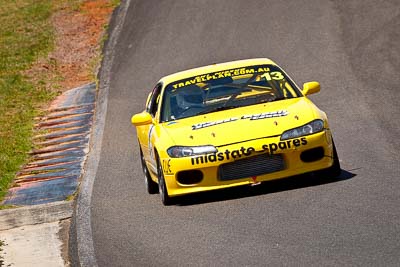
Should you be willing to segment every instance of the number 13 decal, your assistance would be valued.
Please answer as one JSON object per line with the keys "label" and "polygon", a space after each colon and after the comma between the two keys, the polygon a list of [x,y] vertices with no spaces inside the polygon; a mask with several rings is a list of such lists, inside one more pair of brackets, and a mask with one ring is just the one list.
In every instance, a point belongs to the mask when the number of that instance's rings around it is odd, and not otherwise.
{"label": "number 13 decal", "polygon": [[281,72],[276,71],[274,72],[269,73],[267,72],[260,76],[263,78],[264,78],[269,81],[274,80],[283,80],[284,78],[284,77]]}

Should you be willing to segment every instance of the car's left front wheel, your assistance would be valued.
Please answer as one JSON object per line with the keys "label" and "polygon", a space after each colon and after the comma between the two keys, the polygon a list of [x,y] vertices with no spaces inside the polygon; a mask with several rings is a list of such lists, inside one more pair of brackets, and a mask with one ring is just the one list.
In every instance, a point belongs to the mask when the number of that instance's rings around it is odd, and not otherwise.
{"label": "car's left front wheel", "polygon": [[318,176],[322,176],[326,178],[335,178],[341,175],[341,168],[339,159],[335,145],[333,141],[333,155],[332,160],[333,158],[333,162],[332,166],[322,170],[317,171],[314,173]]}

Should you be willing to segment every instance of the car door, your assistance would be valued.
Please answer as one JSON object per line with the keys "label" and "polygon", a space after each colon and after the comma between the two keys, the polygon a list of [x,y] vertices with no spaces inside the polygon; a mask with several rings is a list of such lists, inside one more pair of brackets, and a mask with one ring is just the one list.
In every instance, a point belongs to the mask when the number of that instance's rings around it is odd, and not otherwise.
{"label": "car door", "polygon": [[150,166],[150,171],[156,172],[156,163],[153,144],[152,143],[152,136],[154,128],[156,122],[157,112],[160,101],[161,90],[162,86],[161,84],[157,84],[152,92],[149,100],[146,107],[146,111],[152,116],[153,120],[151,124],[141,126],[140,132],[140,142],[142,145],[143,151],[142,151],[146,161]]}

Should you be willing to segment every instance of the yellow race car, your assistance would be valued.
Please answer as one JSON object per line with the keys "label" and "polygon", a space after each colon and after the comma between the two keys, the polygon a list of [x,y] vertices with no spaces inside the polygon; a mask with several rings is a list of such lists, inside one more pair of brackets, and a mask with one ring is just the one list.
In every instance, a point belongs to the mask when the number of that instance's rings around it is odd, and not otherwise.
{"label": "yellow race car", "polygon": [[250,184],[258,184],[265,181],[283,178],[299,174],[318,171],[319,174],[333,177],[339,175],[341,170],[326,114],[314,105],[306,96],[321,90],[318,82],[304,83],[302,91],[278,65],[269,59],[261,58],[235,61],[192,69],[167,76],[160,80],[149,95],[143,112],[132,117],[131,121],[136,127],[141,159],[147,190],[150,194],[159,192],[164,205],[171,204],[176,196],[197,192]]}

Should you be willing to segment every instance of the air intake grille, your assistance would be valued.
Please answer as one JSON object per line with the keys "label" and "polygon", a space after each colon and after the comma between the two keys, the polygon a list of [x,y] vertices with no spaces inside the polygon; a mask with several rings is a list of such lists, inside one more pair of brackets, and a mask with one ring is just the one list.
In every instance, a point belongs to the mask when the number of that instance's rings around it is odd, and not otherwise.
{"label": "air intake grille", "polygon": [[285,167],[283,158],[281,154],[274,155],[263,154],[243,159],[237,160],[233,162],[220,165],[219,170],[218,169],[219,180],[224,181],[245,178],[271,173],[283,170]]}

